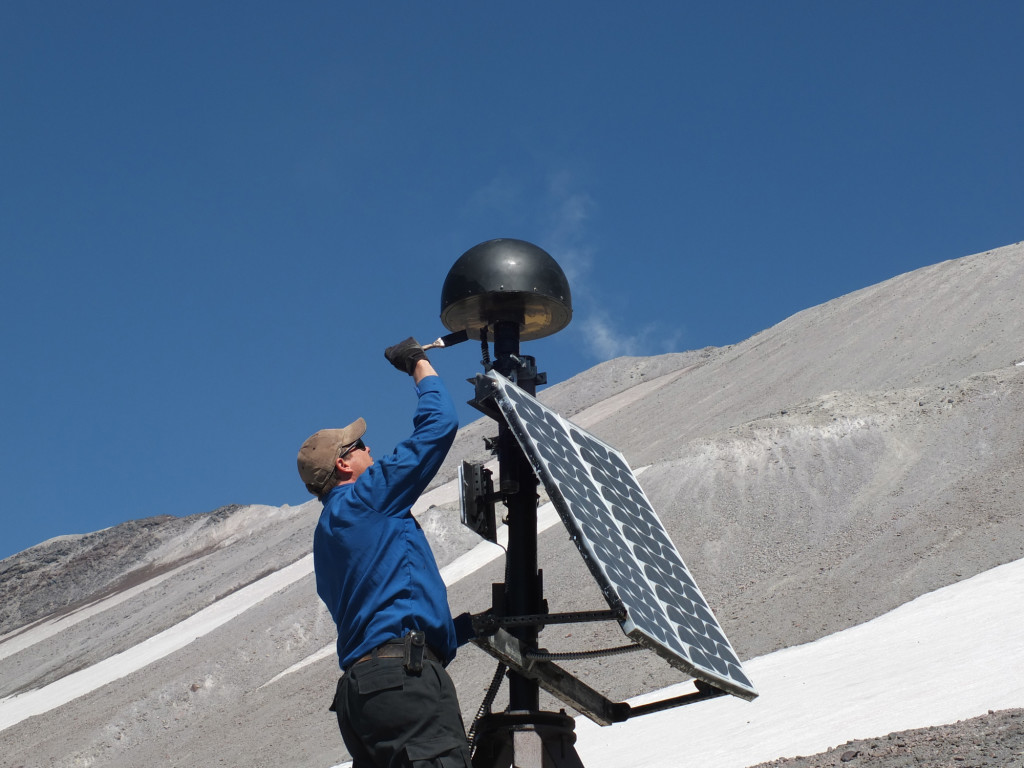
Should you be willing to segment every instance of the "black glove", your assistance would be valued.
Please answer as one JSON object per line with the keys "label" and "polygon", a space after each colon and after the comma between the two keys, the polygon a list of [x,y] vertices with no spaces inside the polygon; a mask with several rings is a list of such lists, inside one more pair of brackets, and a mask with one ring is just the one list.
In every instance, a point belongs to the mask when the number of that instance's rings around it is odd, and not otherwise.
{"label": "black glove", "polygon": [[476,633],[472,617],[468,612],[459,615],[453,619],[455,630],[457,646],[460,647],[464,645],[476,636]]}
{"label": "black glove", "polygon": [[386,358],[395,368],[408,374],[412,375],[418,361],[428,359],[421,346],[412,336],[403,341],[386,349],[384,354]]}

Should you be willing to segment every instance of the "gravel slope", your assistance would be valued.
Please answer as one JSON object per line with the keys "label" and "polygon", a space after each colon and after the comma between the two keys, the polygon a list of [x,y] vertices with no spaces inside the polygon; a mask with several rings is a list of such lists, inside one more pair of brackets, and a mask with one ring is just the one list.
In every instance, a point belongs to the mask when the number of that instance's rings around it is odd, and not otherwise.
{"label": "gravel slope", "polygon": [[[612,360],[545,391],[541,398],[623,451],[634,467],[647,467],[640,480],[742,659],[813,640],[879,615],[919,595],[1024,556],[1024,365],[1023,246],[1018,244],[919,270],[800,313],[738,345],[650,358]],[[177,652],[119,681],[3,731],[0,766],[234,766],[333,765],[345,757],[327,705],[337,675],[336,660],[328,656],[282,678],[276,676],[332,643],[334,630],[307,577]],[[145,639],[308,553],[317,504],[292,508],[238,507],[185,518],[149,519],[85,536],[62,538],[0,562],[0,641],[42,632],[45,638],[0,658],[0,697],[43,684]],[[859,753],[843,765],[1020,765],[1020,715],[1009,711],[955,725],[852,745],[797,765],[830,765],[846,753]],[[603,600],[563,528],[542,533],[538,550],[553,611],[603,607]],[[623,699],[682,679],[680,674],[650,654],[581,664],[578,673],[611,698]],[[422,520],[443,565],[476,543],[457,523],[457,505],[448,501],[427,512]],[[469,647],[451,666],[467,720],[472,718],[494,667],[490,657]],[[453,610],[483,610],[504,569],[500,559],[449,590]],[[546,632],[541,641],[552,649],[595,647],[623,642],[615,624],[589,632]],[[482,454],[480,436],[494,430],[484,421],[465,427],[435,486],[453,478],[458,458]],[[992,756],[966,751],[972,743],[1000,745]]]}
{"label": "gravel slope", "polygon": [[892,733],[874,739],[851,741],[818,755],[787,758],[759,764],[755,768],[909,768],[914,765],[933,768],[1019,768],[1024,765],[1024,709],[1011,709],[947,725]]}

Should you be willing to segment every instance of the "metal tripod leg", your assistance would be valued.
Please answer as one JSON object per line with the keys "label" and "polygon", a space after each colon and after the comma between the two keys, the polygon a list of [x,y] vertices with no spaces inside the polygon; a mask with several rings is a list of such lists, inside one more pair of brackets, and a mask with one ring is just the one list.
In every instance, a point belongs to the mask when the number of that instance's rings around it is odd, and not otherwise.
{"label": "metal tripod leg", "polygon": [[473,760],[473,768],[585,768],[575,749],[574,719],[562,713],[521,711],[486,715],[477,723],[477,746]]}

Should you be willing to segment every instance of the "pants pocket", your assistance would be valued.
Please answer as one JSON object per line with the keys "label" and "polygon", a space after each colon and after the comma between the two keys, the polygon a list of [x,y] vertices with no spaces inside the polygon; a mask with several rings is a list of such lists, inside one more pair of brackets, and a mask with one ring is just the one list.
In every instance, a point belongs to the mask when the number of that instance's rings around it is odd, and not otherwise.
{"label": "pants pocket", "polygon": [[354,681],[360,694],[365,695],[387,690],[400,689],[404,687],[404,673],[402,667],[390,666],[379,666],[375,668],[371,667],[365,670],[360,670]]}
{"label": "pants pocket", "polygon": [[405,750],[408,764],[412,768],[472,768],[467,745],[451,738],[441,738],[407,743]]}

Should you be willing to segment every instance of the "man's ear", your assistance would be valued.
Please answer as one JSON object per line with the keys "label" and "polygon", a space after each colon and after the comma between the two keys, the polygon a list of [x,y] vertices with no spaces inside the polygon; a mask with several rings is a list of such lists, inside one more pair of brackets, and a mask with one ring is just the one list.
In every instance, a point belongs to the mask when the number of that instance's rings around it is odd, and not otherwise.
{"label": "man's ear", "polygon": [[340,475],[346,475],[351,473],[351,467],[347,461],[342,457],[338,457],[335,462],[335,466],[336,472]]}

